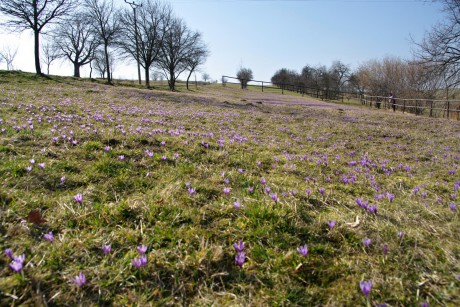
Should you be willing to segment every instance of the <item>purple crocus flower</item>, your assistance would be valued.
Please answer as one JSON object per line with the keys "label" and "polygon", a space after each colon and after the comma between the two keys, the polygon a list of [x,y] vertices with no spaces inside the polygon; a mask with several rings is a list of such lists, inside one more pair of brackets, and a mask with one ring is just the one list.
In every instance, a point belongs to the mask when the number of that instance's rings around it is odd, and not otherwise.
{"label": "purple crocus flower", "polygon": [[427,302],[422,302],[420,306],[423,307],[429,307],[429,303]]}
{"label": "purple crocus flower", "polygon": [[369,295],[371,291],[372,286],[372,282],[370,281],[360,281],[360,286],[361,290],[365,296],[369,296]]}
{"label": "purple crocus flower", "polygon": [[25,254],[24,254],[17,256],[13,256],[13,261],[16,262],[23,264],[25,260]]}
{"label": "purple crocus flower", "polygon": [[32,170],[32,166],[26,166],[25,168],[27,172],[33,171]]}
{"label": "purple crocus flower", "polygon": [[8,258],[13,259],[13,255],[12,250],[13,249],[9,248],[5,250],[5,254]]}
{"label": "purple crocus flower", "polygon": [[298,247],[297,250],[303,257],[306,257],[308,253],[308,246],[306,245],[305,245]]}
{"label": "purple crocus flower", "polygon": [[188,188],[188,192],[190,196],[191,194],[191,196],[195,194],[196,193],[196,189],[189,187]]}
{"label": "purple crocus flower", "polygon": [[35,160],[33,159],[31,159],[29,160],[30,164],[35,165]]}
{"label": "purple crocus flower", "polygon": [[267,184],[266,183],[266,179],[265,178],[261,178],[260,183],[263,185]]}
{"label": "purple crocus flower", "polygon": [[78,193],[78,194],[74,196],[74,201],[78,203],[79,204],[81,204],[83,200],[83,195],[80,193]]}
{"label": "purple crocus flower", "polygon": [[270,194],[271,199],[276,203],[278,201],[278,197],[277,193],[272,193],[274,194]]}
{"label": "purple crocus flower", "polygon": [[230,192],[230,188],[226,187],[223,189],[224,194],[225,194],[227,197]]}
{"label": "purple crocus flower", "polygon": [[64,176],[66,175],[62,176],[60,180],[60,184],[63,185],[64,184],[66,180],[66,176]]}
{"label": "purple crocus flower", "polygon": [[39,168],[43,170],[44,169],[46,164],[44,163],[38,163]]}
{"label": "purple crocus flower", "polygon": [[111,246],[110,244],[106,245],[104,245],[106,244],[102,245],[102,249],[104,254],[106,255],[110,253],[111,251]]}
{"label": "purple crocus flower", "polygon": [[319,193],[323,196],[324,196],[325,190],[324,188],[320,188],[319,191]]}
{"label": "purple crocus flower", "polygon": [[242,267],[245,262],[246,256],[244,251],[241,251],[240,253],[239,251],[235,257],[236,264],[241,267]]}
{"label": "purple crocus flower", "polygon": [[86,278],[84,274],[81,271],[76,277],[72,278],[72,280],[78,287],[82,287],[86,282]]}
{"label": "purple crocus flower", "polygon": [[236,209],[240,209],[241,207],[241,203],[238,201],[234,202],[233,204]]}
{"label": "purple crocus flower", "polygon": [[147,259],[146,255],[143,255],[138,258],[135,258],[131,260],[132,264],[136,269],[140,269],[142,267],[146,266],[147,260]]}
{"label": "purple crocus flower", "polygon": [[118,160],[123,161],[125,158],[125,156],[123,155],[119,155],[118,158]]}
{"label": "purple crocus flower", "polygon": [[400,231],[399,233],[398,231],[398,237],[401,241],[402,240],[404,236],[404,232]]}
{"label": "purple crocus flower", "polygon": [[53,242],[54,240],[54,236],[51,230],[49,233],[47,233],[42,237],[46,240],[50,242]]}
{"label": "purple crocus flower", "polygon": [[248,187],[248,191],[249,193],[253,193],[254,189],[254,187],[250,186],[252,187]]}
{"label": "purple crocus flower", "polygon": [[389,250],[389,247],[387,243],[386,243],[382,245],[382,251],[384,255],[387,255]]}
{"label": "purple crocus flower", "polygon": [[395,196],[395,195],[391,193],[387,193],[387,197],[389,202],[392,202],[394,200]]}
{"label": "purple crocus flower", "polygon": [[144,255],[147,251],[148,247],[145,245],[140,245],[142,246],[139,246],[138,245],[137,250],[139,254]]}
{"label": "purple crocus flower", "polygon": [[329,228],[332,229],[335,227],[336,223],[336,221],[334,220],[329,220],[327,224],[328,224]]}
{"label": "purple crocus flower", "polygon": [[368,206],[367,210],[368,210],[369,213],[373,214],[377,214],[378,208],[377,206],[373,205],[372,206]]}
{"label": "purple crocus flower", "polygon": [[449,206],[449,207],[451,210],[451,211],[455,212],[457,207],[456,208],[456,204],[455,203],[451,203]]}
{"label": "purple crocus flower", "polygon": [[22,262],[14,261],[9,264],[9,267],[16,272],[20,273],[23,267],[23,263]]}
{"label": "purple crocus flower", "polygon": [[364,238],[363,240],[363,244],[365,247],[365,248],[369,247],[371,243],[371,239],[367,238]]}
{"label": "purple crocus flower", "polygon": [[238,242],[233,244],[234,249],[238,252],[242,252],[244,249],[245,245],[243,241],[241,240],[239,241]]}

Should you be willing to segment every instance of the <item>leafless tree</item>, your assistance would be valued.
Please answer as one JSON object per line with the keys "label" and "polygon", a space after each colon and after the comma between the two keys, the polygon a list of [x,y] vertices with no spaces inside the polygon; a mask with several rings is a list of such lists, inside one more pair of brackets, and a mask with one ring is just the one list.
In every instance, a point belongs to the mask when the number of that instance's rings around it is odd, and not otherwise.
{"label": "leafless tree", "polygon": [[79,0],[2,0],[0,3],[0,12],[7,16],[7,20],[0,25],[6,26],[19,31],[23,31],[29,29],[33,31],[34,35],[34,51],[35,67],[37,75],[42,75],[40,63],[40,35],[44,30],[45,26],[58,21],[72,12]]}
{"label": "leafless tree", "polygon": [[[137,31],[135,27],[134,16],[128,7],[122,11],[120,19],[121,27],[120,40],[117,41],[117,44],[124,55],[134,60],[137,60],[137,50],[139,53],[139,64],[144,68],[146,84],[146,88],[150,86],[149,72],[153,64],[159,60],[164,37],[169,30],[172,17],[172,9],[170,5],[157,0],[143,0],[137,10]],[[138,34],[136,40],[136,33]]]}
{"label": "leafless tree", "polygon": [[175,91],[175,84],[178,76],[189,68],[188,64],[189,64],[188,60],[194,51],[194,47],[201,37],[199,33],[190,30],[182,19],[174,18],[169,29],[165,35],[163,41],[161,48],[161,55],[155,65],[163,71],[168,80],[170,90]]}
{"label": "leafless tree", "polygon": [[50,66],[53,62],[59,58],[59,54],[55,47],[54,49],[54,44],[50,42],[47,42],[41,45],[41,61],[45,63],[47,67],[47,73],[49,76],[50,72]]}
{"label": "leafless tree", "polygon": [[436,66],[436,71],[441,74],[447,79],[449,84],[456,85],[460,84],[460,0],[439,0],[443,5],[445,16],[443,22],[433,27],[431,31],[427,32],[423,40],[419,43],[414,42],[416,46],[414,54],[418,61],[431,65]]}
{"label": "leafless tree", "polygon": [[348,81],[350,77],[351,70],[350,66],[345,64],[340,61],[334,61],[331,66],[329,70],[331,77],[335,84],[335,86],[338,91],[342,91],[344,86]]}
{"label": "leafless tree", "polygon": [[89,19],[89,16],[83,13],[79,13],[69,18],[68,18],[64,24],[55,31],[54,36],[54,45],[56,50],[73,64],[74,70],[74,77],[80,78],[80,67],[90,63],[94,57],[96,49],[99,43],[94,32]]}
{"label": "leafless tree", "polygon": [[211,79],[209,74],[205,72],[202,74],[202,80],[204,81],[205,85],[208,81],[209,80]]}
{"label": "leafless tree", "polygon": [[189,80],[193,72],[195,72],[200,65],[204,64],[206,60],[209,55],[209,51],[208,48],[202,40],[201,33],[197,32],[198,36],[194,45],[192,46],[187,59],[187,70],[189,71],[186,82],[187,91],[189,88]]}
{"label": "leafless tree", "polygon": [[[107,72],[108,72],[107,67],[106,54],[105,56],[104,50],[98,49],[94,52],[94,57],[92,62],[91,62],[95,69],[99,74],[102,79],[104,79]],[[114,69],[114,63],[112,55],[109,53],[108,58],[109,60],[109,64],[112,70],[111,69],[112,73]]]}
{"label": "leafless tree", "polygon": [[85,7],[85,11],[91,21],[92,26],[96,33],[96,37],[100,42],[103,48],[106,72],[107,74],[107,79],[108,83],[112,83],[112,76],[110,58],[110,47],[114,45],[120,32],[119,15],[113,3],[113,0],[84,0]]}
{"label": "leafless tree", "polygon": [[246,89],[248,85],[248,82],[252,80],[253,78],[253,73],[251,69],[241,67],[237,73],[236,76],[239,81],[240,81],[241,87],[242,89]]}
{"label": "leafless tree", "polygon": [[7,70],[13,70],[14,68],[13,63],[15,58],[17,54],[18,49],[13,49],[9,46],[5,46],[0,52],[0,58],[4,60],[6,62],[7,66]]}

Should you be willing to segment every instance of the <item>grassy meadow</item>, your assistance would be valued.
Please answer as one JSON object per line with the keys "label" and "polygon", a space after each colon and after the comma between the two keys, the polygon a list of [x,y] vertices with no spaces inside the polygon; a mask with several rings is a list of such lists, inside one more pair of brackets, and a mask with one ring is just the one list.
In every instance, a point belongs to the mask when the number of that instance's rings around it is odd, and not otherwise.
{"label": "grassy meadow", "polygon": [[184,305],[201,306],[404,306],[460,306],[460,122],[420,117],[381,110],[318,102],[306,97],[282,95],[211,85],[174,92],[120,85],[110,86],[94,81],[55,77],[44,79],[25,73],[0,71],[0,306],[7,306],[127,306]]}

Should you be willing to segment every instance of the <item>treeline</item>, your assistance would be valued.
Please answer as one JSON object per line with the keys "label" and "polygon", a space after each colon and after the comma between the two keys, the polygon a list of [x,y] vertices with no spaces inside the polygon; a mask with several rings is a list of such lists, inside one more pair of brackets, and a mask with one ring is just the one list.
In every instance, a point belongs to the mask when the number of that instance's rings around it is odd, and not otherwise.
{"label": "treeline", "polygon": [[[125,1],[125,7],[117,7],[112,0],[56,0],[44,1],[12,0],[0,2],[0,12],[5,15],[6,21],[3,25],[20,30],[29,29],[33,31],[35,44],[35,65],[37,74],[42,75],[41,62],[46,63],[48,75],[51,63],[57,59],[64,59],[72,63],[75,77],[80,77],[80,69],[85,65],[90,65],[90,78],[93,69],[111,84],[113,70],[117,61],[127,61],[137,64],[139,72],[139,84],[141,84],[140,66],[142,68],[146,86],[149,87],[150,74],[156,69],[167,79],[170,89],[174,91],[177,78],[183,73],[187,72],[187,84],[192,73],[207,60],[209,52],[200,32],[190,29],[183,20],[175,15],[170,4],[157,0],[145,0]],[[46,27],[46,41],[41,45],[41,39]]]}
{"label": "treeline", "polygon": [[333,62],[330,67],[320,66],[315,67],[307,65],[300,70],[300,73],[296,71],[283,68],[277,71],[271,79],[272,84],[284,89],[297,91],[303,89],[316,90],[321,91],[333,99],[335,94],[342,93],[352,93],[360,95],[365,94],[379,96],[387,96],[391,93],[396,94],[400,97],[412,97],[432,99],[436,98],[439,94],[439,88],[446,88],[445,77],[442,73],[435,73],[432,66],[415,60],[409,61],[396,57],[388,56],[380,60],[370,60],[360,65],[356,70],[352,70],[350,66],[338,61]]}
{"label": "treeline", "polygon": [[330,67],[322,66],[305,66],[299,72],[283,68],[277,71],[271,79],[272,83],[282,88],[297,90],[303,88],[311,88],[328,93],[341,92],[346,92],[379,96],[387,96],[391,93],[396,96],[405,98],[448,99],[455,98],[455,91],[450,90],[460,85],[460,0],[436,0],[443,3],[444,19],[427,32],[421,42],[412,41],[413,47],[413,58],[408,60],[390,56],[377,60],[369,60],[353,70],[349,66],[338,61],[334,62]]}

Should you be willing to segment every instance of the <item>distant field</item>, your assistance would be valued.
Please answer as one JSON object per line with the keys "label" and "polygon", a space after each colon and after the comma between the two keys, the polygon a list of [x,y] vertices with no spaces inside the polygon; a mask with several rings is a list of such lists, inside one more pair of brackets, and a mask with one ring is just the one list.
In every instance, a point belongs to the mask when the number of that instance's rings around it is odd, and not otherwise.
{"label": "distant field", "polygon": [[424,302],[434,306],[460,306],[460,169],[460,124],[455,121],[419,117],[365,107],[316,101],[309,97],[276,94],[219,85],[191,86],[191,92],[179,84],[179,92],[168,92],[155,83],[152,90],[141,89],[134,84],[109,86],[101,82],[58,77],[42,79],[30,74],[0,71],[0,263],[0,305],[74,305],[89,306],[98,305],[293,306],[419,306]]}

